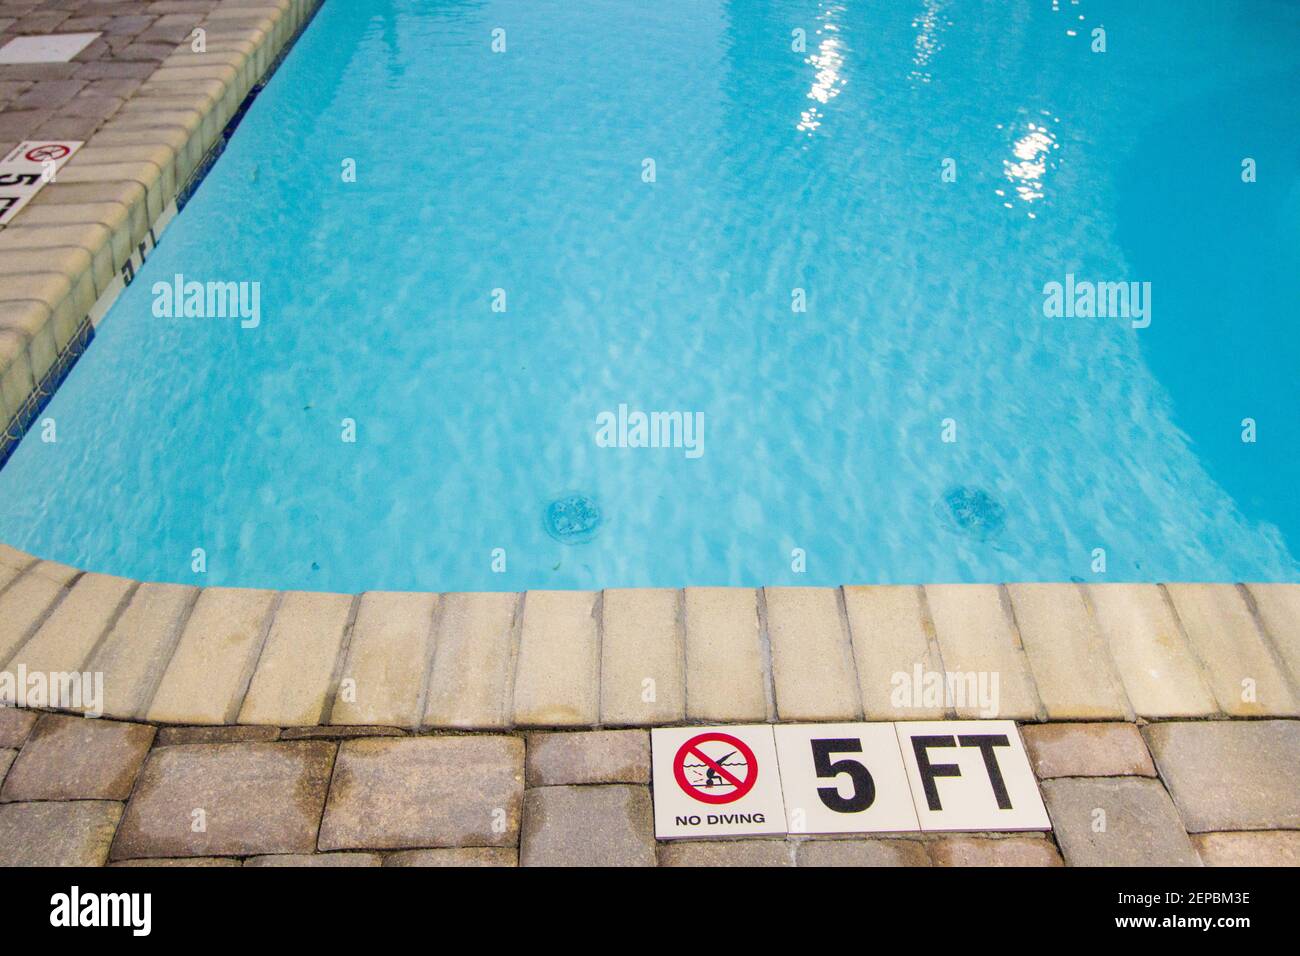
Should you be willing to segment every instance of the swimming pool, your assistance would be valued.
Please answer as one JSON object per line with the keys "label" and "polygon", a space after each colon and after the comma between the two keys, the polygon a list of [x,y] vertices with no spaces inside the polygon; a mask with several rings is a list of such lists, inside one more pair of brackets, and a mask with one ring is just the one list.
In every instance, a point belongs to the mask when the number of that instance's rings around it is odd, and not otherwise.
{"label": "swimming pool", "polygon": [[[205,583],[347,591],[1036,580],[1298,580],[1300,527],[1294,278],[1300,271],[1297,84],[1300,10],[1288,4],[1060,3],[1027,4],[744,2],[327,2],[247,116],[221,159],[117,304],[43,416],[57,423],[57,442],[30,433],[0,473],[0,541],[79,566],[145,579],[193,582],[201,548]],[[226,316],[186,315],[187,283],[235,283]],[[1125,316],[1054,315],[1052,282],[1071,305],[1100,285],[1102,309]],[[641,443],[636,414],[666,413]]]}

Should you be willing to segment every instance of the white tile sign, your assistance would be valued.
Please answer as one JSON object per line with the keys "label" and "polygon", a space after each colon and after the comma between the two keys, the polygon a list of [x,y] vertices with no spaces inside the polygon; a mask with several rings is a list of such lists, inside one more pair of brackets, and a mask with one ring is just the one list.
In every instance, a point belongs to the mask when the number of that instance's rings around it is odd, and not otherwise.
{"label": "white tile sign", "polygon": [[8,223],[40,190],[44,185],[55,177],[58,171],[84,143],[80,141],[23,141],[0,162],[0,226]]}
{"label": "white tile sign", "polygon": [[55,34],[16,37],[0,48],[0,64],[24,64],[68,62],[102,34],[100,32]]}
{"label": "white tile sign", "polygon": [[894,727],[888,723],[777,725],[775,733],[789,833],[827,833],[917,831],[918,822]]}
{"label": "white tile sign", "polygon": [[900,722],[895,725],[922,831],[1031,830],[1050,830],[1050,823],[1015,723],[1009,721],[962,721]]}
{"label": "white tile sign", "polygon": [[652,729],[655,830],[659,838],[754,835],[787,832],[776,752],[771,725]]}
{"label": "white tile sign", "polygon": [[827,833],[1050,830],[1050,823],[1015,723],[997,720],[660,728],[652,731],[653,794],[656,834],[661,839],[783,833]]}

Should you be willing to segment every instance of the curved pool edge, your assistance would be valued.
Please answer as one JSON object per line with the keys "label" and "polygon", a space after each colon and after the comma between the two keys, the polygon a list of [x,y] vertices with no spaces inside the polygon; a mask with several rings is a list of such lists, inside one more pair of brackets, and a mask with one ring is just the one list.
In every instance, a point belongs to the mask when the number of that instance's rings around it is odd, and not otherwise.
{"label": "curved pool edge", "polygon": [[533,728],[647,727],[686,723],[744,723],[1000,717],[1026,721],[1300,717],[1300,584],[1165,584],[848,585],[837,588],[708,588],[448,593],[370,591],[356,595],[149,583],[84,571],[0,545],[0,703],[172,725],[501,730]]}
{"label": "curved pool edge", "polygon": [[[194,50],[197,40],[184,39],[120,108],[95,131],[28,205],[0,230],[0,380],[0,464],[1,468],[92,340],[98,324],[158,242],[162,232],[200,182],[248,105],[324,0],[228,0],[202,18],[203,50]],[[57,217],[47,217],[48,206],[60,206]],[[42,263],[38,273],[30,269],[33,261]]]}

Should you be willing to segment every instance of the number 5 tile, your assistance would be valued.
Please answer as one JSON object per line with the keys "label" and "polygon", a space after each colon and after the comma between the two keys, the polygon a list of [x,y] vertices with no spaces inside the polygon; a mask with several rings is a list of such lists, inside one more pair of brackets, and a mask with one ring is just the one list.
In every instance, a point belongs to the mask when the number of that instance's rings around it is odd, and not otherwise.
{"label": "number 5 tile", "polygon": [[789,833],[917,832],[919,826],[897,736],[891,723],[851,723],[845,724],[777,725],[774,729]]}

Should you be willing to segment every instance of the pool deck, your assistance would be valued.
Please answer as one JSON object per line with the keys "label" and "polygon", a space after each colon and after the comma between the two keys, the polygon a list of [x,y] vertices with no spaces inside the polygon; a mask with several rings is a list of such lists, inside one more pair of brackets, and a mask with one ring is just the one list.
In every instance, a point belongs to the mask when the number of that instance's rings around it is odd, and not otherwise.
{"label": "pool deck", "polygon": [[[313,593],[143,583],[66,566],[0,545],[0,674],[102,674],[104,719],[87,721],[42,707],[0,710],[0,865],[178,860],[225,865],[283,863],[386,865],[561,863],[828,865],[1300,863],[1300,584],[1020,584],[482,593]],[[17,34],[103,32],[70,63],[0,66],[0,155],[24,139],[84,139],[85,144],[0,235],[0,462],[34,422],[101,319],[155,242],[247,98],[318,5],[317,0],[0,0],[0,44]],[[1055,829],[1047,834],[978,834],[847,839],[760,839],[656,844],[650,814],[649,727],[689,724],[898,720],[1003,716],[1020,724]],[[994,701],[900,699],[899,686],[948,673],[997,690]],[[450,770],[469,762],[487,783],[471,792]],[[206,30],[206,52],[194,53],[188,41],[196,25]],[[193,808],[203,808],[213,824],[201,833],[191,828]],[[1100,834],[1091,824],[1099,806],[1113,822]]]}
{"label": "pool deck", "polygon": [[[126,865],[1013,865],[1300,865],[1300,585],[952,585],[809,588],[325,594],[142,583],[67,567],[0,547],[0,674],[102,674],[104,718],[94,720],[37,709],[0,708],[0,864]],[[1053,824],[1050,832],[655,841],[647,728],[687,724],[976,718],[1015,718]],[[998,693],[982,700],[896,699],[900,678],[918,672],[997,680]],[[205,813],[205,830],[190,827],[195,807]]]}

